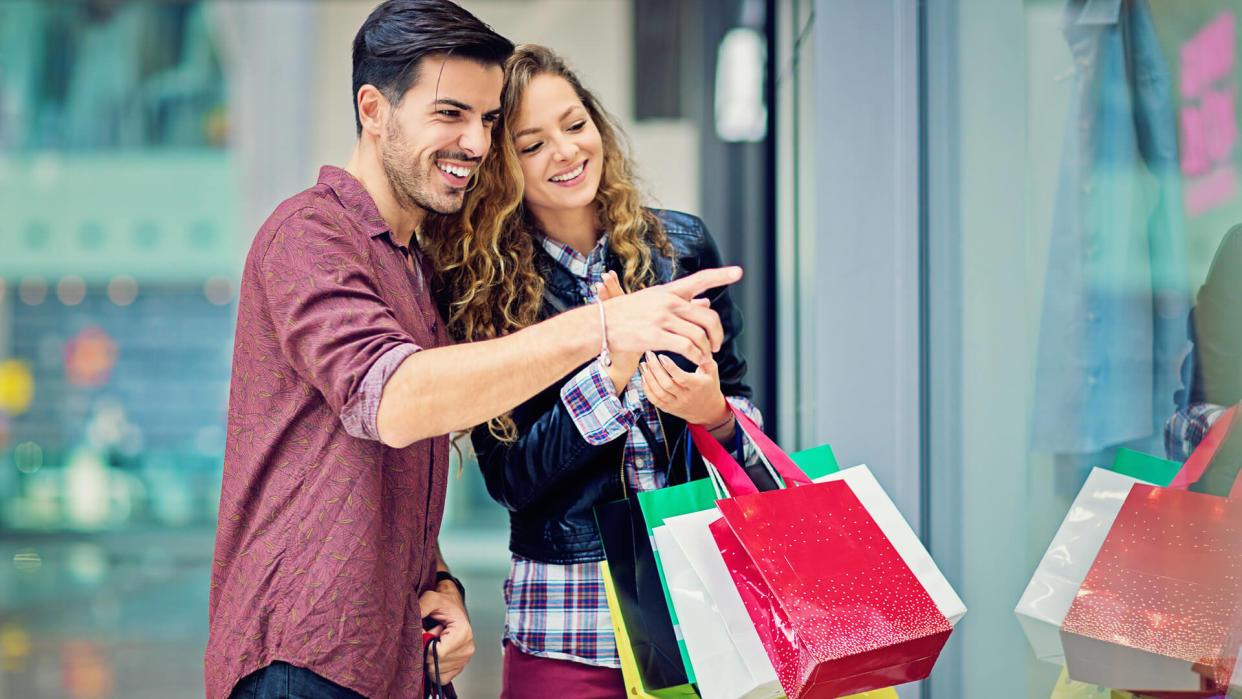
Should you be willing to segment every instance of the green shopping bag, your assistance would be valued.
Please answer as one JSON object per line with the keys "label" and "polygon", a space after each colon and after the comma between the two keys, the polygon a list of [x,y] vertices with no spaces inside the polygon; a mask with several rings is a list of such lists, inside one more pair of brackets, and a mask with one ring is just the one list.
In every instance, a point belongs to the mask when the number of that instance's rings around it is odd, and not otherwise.
{"label": "green shopping bag", "polygon": [[839,465],[829,444],[824,445],[793,453],[789,455],[796,465],[812,480],[840,471]]}
{"label": "green shopping bag", "polygon": [[1182,467],[1181,463],[1160,458],[1125,448],[1120,448],[1116,454],[1111,470],[1117,473],[1131,477],[1158,486],[1167,487]]}

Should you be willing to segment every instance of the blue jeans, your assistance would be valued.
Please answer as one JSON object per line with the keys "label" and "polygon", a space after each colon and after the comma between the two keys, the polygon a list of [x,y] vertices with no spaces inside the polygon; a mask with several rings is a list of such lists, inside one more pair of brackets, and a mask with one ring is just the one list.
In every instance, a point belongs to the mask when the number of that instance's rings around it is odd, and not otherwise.
{"label": "blue jeans", "polygon": [[277,661],[244,677],[236,686],[230,696],[231,699],[366,699],[362,695],[330,681],[305,668],[298,667],[282,661]]}

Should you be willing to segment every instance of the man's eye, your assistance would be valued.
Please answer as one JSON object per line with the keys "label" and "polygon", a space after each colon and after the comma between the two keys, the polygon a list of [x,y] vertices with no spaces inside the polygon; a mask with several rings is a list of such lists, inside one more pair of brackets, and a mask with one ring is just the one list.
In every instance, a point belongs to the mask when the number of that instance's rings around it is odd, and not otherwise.
{"label": "man's eye", "polygon": [[438,113],[442,116],[449,118],[455,118],[460,116],[460,110],[444,109],[446,110],[439,110]]}

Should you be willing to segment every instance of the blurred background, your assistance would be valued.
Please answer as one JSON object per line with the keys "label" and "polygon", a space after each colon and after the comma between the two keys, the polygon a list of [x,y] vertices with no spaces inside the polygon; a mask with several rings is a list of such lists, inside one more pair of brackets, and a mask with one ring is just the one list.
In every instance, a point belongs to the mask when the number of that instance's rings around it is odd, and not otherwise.
{"label": "blurred background", "polygon": [[[743,347],[769,431],[790,451],[831,441],[842,463],[869,463],[971,608],[928,682],[901,689],[903,698],[1047,697],[1059,669],[1033,660],[1011,610],[1091,465],[1106,465],[1119,445],[1164,454],[1160,431],[1174,409],[1189,309],[1225,233],[1241,219],[1236,0],[475,0],[461,3],[514,41],[544,43],[564,54],[627,129],[651,203],[701,215],[730,261],[747,268],[737,293],[746,321]],[[348,46],[374,0],[78,1],[0,0],[0,697],[201,697],[208,580],[221,471],[237,280],[253,232],[279,201],[313,184],[320,164],[344,164],[354,143]],[[508,524],[468,459],[449,489],[443,550],[468,589],[479,651],[458,687],[465,698],[498,694]]]}

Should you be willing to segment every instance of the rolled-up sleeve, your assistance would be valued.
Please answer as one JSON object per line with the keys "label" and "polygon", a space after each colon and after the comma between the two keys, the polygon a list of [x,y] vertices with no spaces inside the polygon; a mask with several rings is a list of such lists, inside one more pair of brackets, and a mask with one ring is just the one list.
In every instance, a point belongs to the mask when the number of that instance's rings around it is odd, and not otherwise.
{"label": "rolled-up sleeve", "polygon": [[275,233],[260,262],[262,283],[280,350],[300,376],[320,392],[354,437],[375,432],[373,412],[378,410],[378,396],[362,389],[368,377],[381,386],[409,353],[417,350],[417,344],[398,322],[392,310],[378,292],[377,281],[367,253],[345,223],[332,220],[331,215],[309,207],[287,218]]}
{"label": "rolled-up sleeve", "polygon": [[607,443],[626,433],[634,423],[636,416],[622,404],[611,381],[598,359],[588,364],[563,385],[561,392],[561,399],[583,438],[590,444],[596,446]]}
{"label": "rolled-up sleeve", "polygon": [[391,348],[373,364],[364,377],[359,388],[347,404],[341,416],[341,420],[348,434],[361,439],[380,440],[377,421],[379,404],[388,380],[405,359],[421,349],[412,343],[407,343]]}

